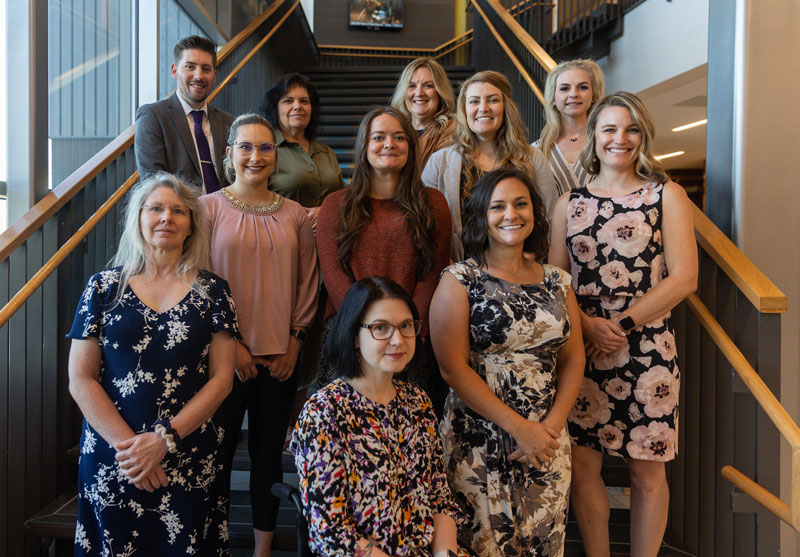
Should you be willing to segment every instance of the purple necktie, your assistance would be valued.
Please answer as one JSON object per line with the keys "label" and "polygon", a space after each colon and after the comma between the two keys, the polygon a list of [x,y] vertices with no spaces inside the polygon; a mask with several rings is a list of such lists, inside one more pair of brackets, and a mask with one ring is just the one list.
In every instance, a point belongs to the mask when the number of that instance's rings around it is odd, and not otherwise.
{"label": "purple necktie", "polygon": [[206,136],[203,131],[202,126],[204,112],[200,110],[195,110],[190,113],[193,115],[195,123],[194,129],[197,146],[200,158],[202,172],[206,193],[212,193],[219,190],[219,183],[211,156],[210,149]]}

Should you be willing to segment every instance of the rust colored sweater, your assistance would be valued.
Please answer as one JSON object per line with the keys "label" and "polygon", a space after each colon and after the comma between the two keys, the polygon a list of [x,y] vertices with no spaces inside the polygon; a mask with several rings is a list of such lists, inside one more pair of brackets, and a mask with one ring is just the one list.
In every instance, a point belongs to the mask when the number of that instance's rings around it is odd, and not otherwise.
{"label": "rust colored sweater", "polygon": [[[427,324],[429,305],[443,269],[449,263],[451,227],[450,212],[445,198],[437,189],[425,188],[433,210],[436,224],[435,237],[435,254],[432,269],[420,282],[416,278],[416,251],[402,211],[393,199],[371,199],[372,218],[357,242],[351,258],[350,264],[356,279],[374,276],[381,276],[392,279],[406,289],[416,304],[423,322],[423,331],[427,331]],[[337,311],[353,281],[339,263],[337,240],[340,210],[340,205],[346,190],[340,190],[329,195],[323,203],[318,216],[316,235],[319,260],[325,286],[329,294],[325,317],[329,318]]]}

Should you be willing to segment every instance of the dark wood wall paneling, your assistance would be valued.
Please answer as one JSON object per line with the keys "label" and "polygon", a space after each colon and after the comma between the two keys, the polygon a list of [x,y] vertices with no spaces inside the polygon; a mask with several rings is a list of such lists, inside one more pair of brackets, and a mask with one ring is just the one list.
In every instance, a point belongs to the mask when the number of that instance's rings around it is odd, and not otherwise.
{"label": "dark wood wall paneling", "polygon": [[454,37],[454,0],[405,0],[404,7],[405,16],[403,29],[398,31],[392,30],[373,30],[352,28],[348,27],[348,0],[321,0],[314,3],[314,33],[318,44],[422,48],[433,48]]}

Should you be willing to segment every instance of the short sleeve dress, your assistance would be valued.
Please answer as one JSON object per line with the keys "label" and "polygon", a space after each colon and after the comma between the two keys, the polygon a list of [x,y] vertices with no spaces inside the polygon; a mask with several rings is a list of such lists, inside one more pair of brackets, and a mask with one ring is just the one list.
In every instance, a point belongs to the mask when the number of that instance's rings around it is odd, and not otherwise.
{"label": "short sleeve dress", "polygon": [[[430,400],[421,388],[396,380],[397,395],[386,405],[371,401],[340,377],[318,391],[306,402],[293,434],[290,450],[294,455],[300,480],[304,509],[309,526],[310,545],[317,556],[352,556],[361,537],[374,540],[380,549],[390,555],[415,557],[432,556],[433,514],[445,514],[457,521],[462,519],[447,483],[443,468],[441,445],[436,430],[436,420]],[[464,550],[458,555],[469,555]]]}
{"label": "short sleeve dress", "polygon": [[[680,379],[673,330],[668,311],[664,316],[640,325],[628,333],[628,343],[608,356],[588,359],[581,391],[567,421],[575,444],[620,457],[663,462],[674,459],[677,453],[678,404]],[[588,315],[610,318],[631,306],[667,276],[662,239],[662,204],[663,184],[649,183],[637,191],[621,197],[606,198],[594,196],[586,187],[572,190],[567,211],[567,247],[570,254],[573,283],[581,309]]]}
{"label": "short sleeve dress", "polygon": [[[540,469],[507,460],[515,448],[515,440],[498,426],[471,410],[451,390],[448,396],[440,429],[448,479],[457,501],[468,520],[468,526],[459,530],[459,542],[481,557],[497,557],[531,555],[546,557],[563,555],[571,470],[569,437],[564,427],[555,456]],[[544,280],[539,284],[522,285],[508,282],[482,271],[468,260],[449,266],[445,271],[450,273],[465,287],[469,302],[470,365],[504,403],[529,420],[538,422],[546,417],[554,401],[556,390],[556,362],[558,353],[572,330],[566,301],[571,277],[555,266],[544,265]]]}
{"label": "short sleeve dress", "polygon": [[[197,280],[207,297],[192,289],[170,310],[159,313],[146,306],[129,287],[115,304],[120,277],[120,269],[110,269],[91,276],[81,299],[69,337],[75,339],[96,338],[101,346],[102,356],[99,381],[124,420],[137,433],[151,431],[157,419],[172,419],[208,381],[208,355],[213,334],[223,330],[240,339],[233,300],[225,280],[207,272],[201,272]],[[115,460],[115,450],[84,420],[82,428],[78,486],[78,519],[76,527],[75,555],[195,555],[212,556],[229,555],[226,507],[217,483],[221,462],[217,457],[223,433],[210,419],[181,441],[177,453],[168,453],[161,463],[170,484],[149,493],[130,484]]]}

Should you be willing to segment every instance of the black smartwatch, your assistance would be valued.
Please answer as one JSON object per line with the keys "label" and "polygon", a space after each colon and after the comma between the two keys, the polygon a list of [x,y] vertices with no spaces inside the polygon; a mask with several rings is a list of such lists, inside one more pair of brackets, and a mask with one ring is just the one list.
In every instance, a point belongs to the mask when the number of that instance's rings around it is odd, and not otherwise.
{"label": "black smartwatch", "polygon": [[627,333],[635,328],[636,328],[636,324],[634,320],[629,316],[625,316],[625,317],[619,320],[619,324],[622,329]]}
{"label": "black smartwatch", "polygon": [[290,329],[290,336],[291,336],[298,340],[301,344],[306,340],[307,336],[306,332],[300,329]]}

